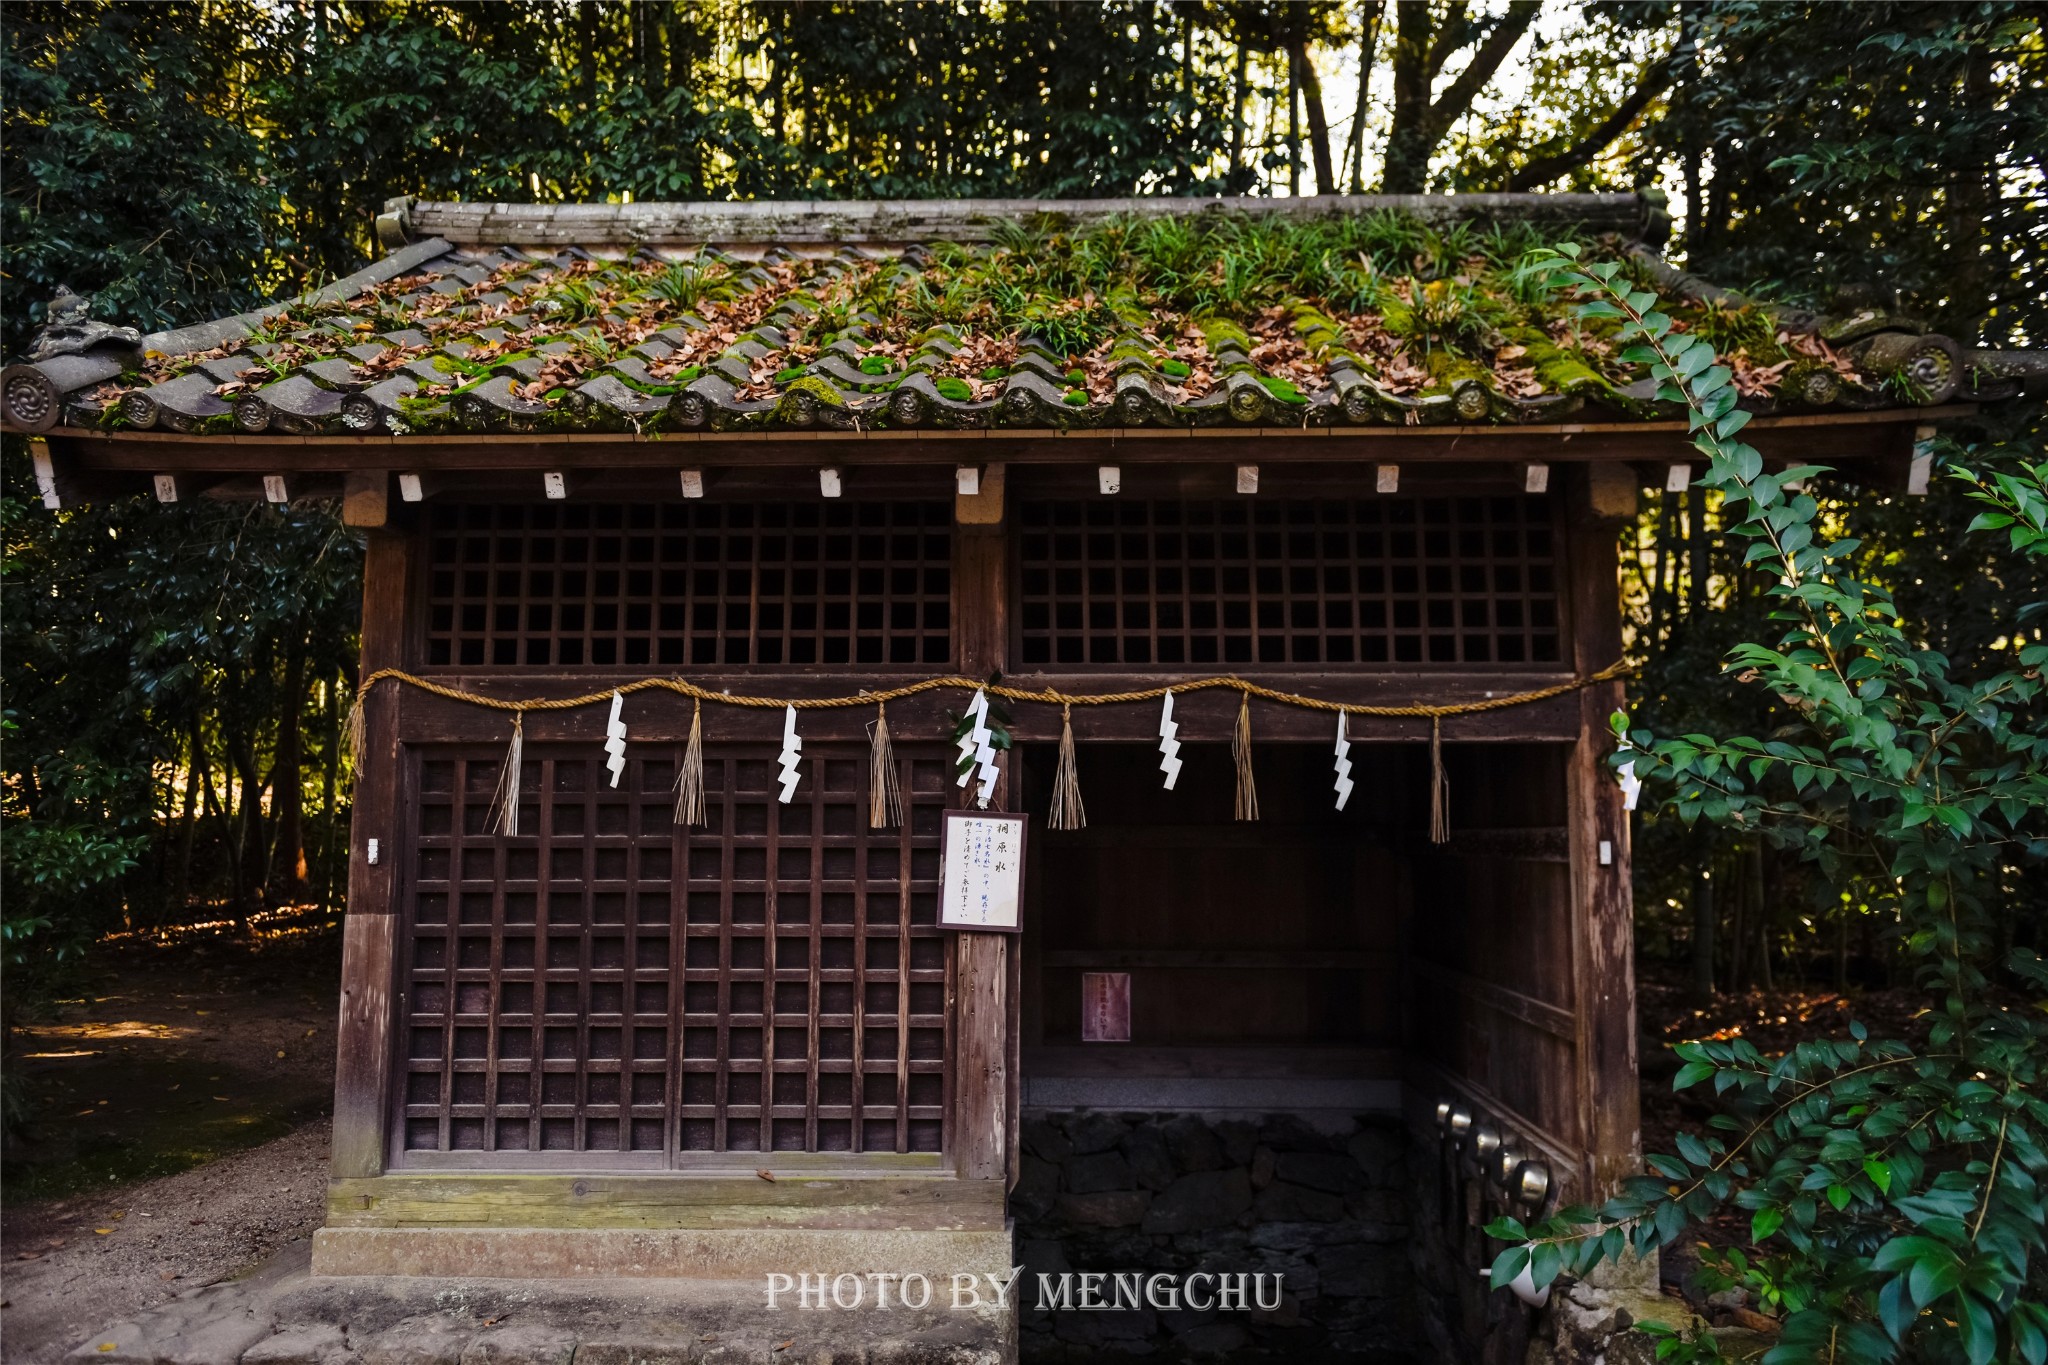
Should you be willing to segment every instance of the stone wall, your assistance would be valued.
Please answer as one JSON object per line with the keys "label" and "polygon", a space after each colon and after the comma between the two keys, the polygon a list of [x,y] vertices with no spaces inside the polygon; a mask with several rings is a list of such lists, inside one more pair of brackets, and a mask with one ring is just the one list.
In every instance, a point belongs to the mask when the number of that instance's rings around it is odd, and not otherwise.
{"label": "stone wall", "polygon": [[[1021,1356],[1026,1362],[1095,1359],[1112,1352],[1163,1358],[1267,1354],[1284,1359],[1396,1363],[1415,1360],[1416,1319],[1408,1243],[1411,1223],[1406,1136],[1392,1118],[1357,1119],[1329,1133],[1290,1115],[1211,1121],[1192,1115],[1127,1114],[1084,1110],[1031,1115],[1022,1124],[1022,1170],[1010,1203],[1024,1275],[1019,1288]],[[1284,1277],[1280,1306],[1272,1311],[1048,1311],[1038,1305],[1037,1276],[1068,1271],[1279,1274]]]}

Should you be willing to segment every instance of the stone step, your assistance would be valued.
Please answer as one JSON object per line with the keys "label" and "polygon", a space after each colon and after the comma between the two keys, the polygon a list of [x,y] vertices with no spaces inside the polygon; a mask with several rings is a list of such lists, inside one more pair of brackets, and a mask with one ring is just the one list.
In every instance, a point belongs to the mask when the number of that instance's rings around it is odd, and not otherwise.
{"label": "stone step", "polygon": [[[66,1361],[147,1365],[792,1365],[1014,1365],[1015,1307],[997,1308],[984,1281],[981,1305],[952,1308],[949,1282],[935,1281],[929,1307],[876,1307],[873,1282],[862,1284],[859,1307],[800,1307],[793,1291],[769,1309],[764,1280],[592,1279],[485,1279],[312,1275],[303,1243],[254,1277],[199,1289],[84,1341]],[[855,1297],[851,1278],[838,1285],[842,1302]]]}

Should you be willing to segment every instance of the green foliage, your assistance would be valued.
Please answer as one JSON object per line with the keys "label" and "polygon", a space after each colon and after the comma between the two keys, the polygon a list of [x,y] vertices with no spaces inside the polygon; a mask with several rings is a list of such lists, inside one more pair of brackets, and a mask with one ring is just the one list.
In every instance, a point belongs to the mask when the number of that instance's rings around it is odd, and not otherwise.
{"label": "green foliage", "polygon": [[150,330],[249,308],[279,279],[271,232],[282,210],[280,186],[265,181],[263,147],[254,127],[232,116],[242,37],[255,8],[235,5],[24,2],[8,5],[0,60],[0,84],[7,92],[0,124],[0,185],[4,185],[0,253],[11,297],[0,342],[12,354],[40,319],[39,309],[62,283],[96,297],[99,315]]}
{"label": "green foliage", "polygon": [[[360,549],[327,509],[197,500],[171,507],[123,499],[51,514],[21,496],[28,461],[10,437],[6,470],[11,495],[0,499],[7,554],[0,580],[0,648],[8,663],[0,684],[7,724],[0,803],[0,900],[4,900],[10,960],[30,969],[21,986],[109,929],[179,921],[189,896],[245,914],[299,892],[286,861],[327,850],[314,879],[332,877],[345,775],[340,730],[354,664]],[[283,813],[295,800],[319,823],[284,828]]]}
{"label": "green foliage", "polygon": [[[1873,861],[1932,1006],[1925,1038],[1875,1041],[1857,1024],[1846,1039],[1803,1042],[1774,1060],[1741,1038],[1679,1046],[1679,1089],[1711,1082],[1720,1107],[1705,1135],[1687,1133],[1601,1209],[1568,1208],[1534,1226],[1501,1219],[1490,1231],[1515,1243],[1495,1259],[1492,1282],[1501,1286],[1529,1267],[1537,1283],[1673,1239],[1724,1203],[1750,1210],[1758,1256],[1714,1263],[1786,1313],[1783,1335],[1766,1365],[1808,1361],[2048,1359],[2048,1310],[2029,1287],[2045,1221],[2035,1182],[2048,1167],[2048,1101],[2039,1096],[2048,1023],[1997,1003],[1991,976],[2048,989],[2048,964],[2027,948],[2000,951],[1987,909],[2002,879],[2048,855],[2048,732],[2039,710],[2048,644],[2022,647],[2016,668],[1971,681],[1954,677],[1948,660],[1911,639],[1888,592],[1854,575],[1855,540],[1822,533],[1815,499],[1790,487],[1822,471],[1800,465],[1771,474],[1739,434],[1748,421],[1708,341],[1676,330],[1652,293],[1631,288],[1615,262],[1581,263],[1575,246],[1543,256],[1589,320],[1612,323],[1661,382],[1664,399],[1687,404],[1698,450],[1770,599],[1783,639],[1731,650],[1728,670],[1785,700],[1795,719],[1770,736],[1659,738],[1616,717],[1617,755],[1685,821],[1758,832],[1816,864],[1829,883],[1846,884]],[[2040,469],[1999,479],[1965,474],[1997,530],[2039,520]],[[1665,1358],[1709,1358],[1669,1334],[1658,1345]]]}

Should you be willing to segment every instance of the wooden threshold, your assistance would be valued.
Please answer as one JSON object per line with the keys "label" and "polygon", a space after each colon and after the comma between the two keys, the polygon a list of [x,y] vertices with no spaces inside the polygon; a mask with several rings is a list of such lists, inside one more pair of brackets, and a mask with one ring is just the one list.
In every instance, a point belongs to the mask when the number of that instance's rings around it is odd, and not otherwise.
{"label": "wooden threshold", "polygon": [[404,1172],[374,1177],[334,1179],[329,1185],[329,1227],[508,1227],[700,1229],[766,1227],[967,1229],[1003,1227],[1004,1193],[1001,1181],[961,1179],[941,1168],[919,1175],[896,1170],[864,1171],[843,1160],[839,1169],[785,1170],[771,1153],[761,1153],[762,1166],[776,1176],[771,1182],[751,1173],[703,1175],[674,1172],[583,1174],[516,1172]]}

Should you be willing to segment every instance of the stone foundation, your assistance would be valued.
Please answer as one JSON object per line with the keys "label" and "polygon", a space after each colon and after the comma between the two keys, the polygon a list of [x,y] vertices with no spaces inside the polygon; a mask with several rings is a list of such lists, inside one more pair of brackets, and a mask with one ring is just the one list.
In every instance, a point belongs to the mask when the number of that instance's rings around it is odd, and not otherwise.
{"label": "stone foundation", "polygon": [[[1028,1361],[1092,1360],[1106,1353],[1175,1357],[1264,1352],[1290,1360],[1415,1361],[1416,1319],[1408,1245],[1411,1222],[1406,1136],[1395,1120],[1377,1117],[1348,1120],[1327,1132],[1290,1115],[1212,1120],[1189,1114],[1119,1114],[1081,1110],[1027,1115],[1022,1127],[1022,1170],[1010,1202],[1024,1277],[1019,1289],[1021,1355]],[[1281,1275],[1278,1307],[1237,1311],[1141,1308],[1112,1311],[1050,1310],[1040,1302],[1037,1277],[1069,1271]]]}

